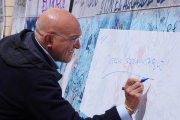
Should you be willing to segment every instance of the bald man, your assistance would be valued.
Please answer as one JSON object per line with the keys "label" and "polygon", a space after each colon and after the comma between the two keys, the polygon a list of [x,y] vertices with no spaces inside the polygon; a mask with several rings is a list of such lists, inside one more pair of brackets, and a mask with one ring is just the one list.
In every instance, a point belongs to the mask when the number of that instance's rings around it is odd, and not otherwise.
{"label": "bald man", "polygon": [[[35,120],[37,119],[42,120],[46,119],[55,120],[78,120],[82,119],[69,103],[62,96],[62,91],[57,81],[63,76],[57,71],[58,67],[55,61],[65,62],[66,63],[70,62],[73,56],[75,50],[80,48],[79,38],[81,34],[80,24],[74,16],[70,13],[64,10],[60,9],[53,8],[48,10],[42,14],[37,23],[37,27],[35,32],[26,29],[17,34],[7,37],[1,40],[0,45],[0,105],[0,119],[12,119]],[[132,119],[131,116],[138,108],[140,106],[143,89],[143,85],[138,79],[129,78],[125,86],[125,97],[126,95],[125,105],[115,106],[106,111],[105,114],[100,115],[96,115],[92,118],[85,118],[88,120],[128,120]]]}

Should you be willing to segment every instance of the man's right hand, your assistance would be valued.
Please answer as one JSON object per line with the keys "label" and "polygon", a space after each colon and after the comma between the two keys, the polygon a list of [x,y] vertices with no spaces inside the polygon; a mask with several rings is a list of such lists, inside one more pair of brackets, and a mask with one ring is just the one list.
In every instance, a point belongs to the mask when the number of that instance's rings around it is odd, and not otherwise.
{"label": "man's right hand", "polygon": [[[138,109],[141,103],[142,96],[144,88],[144,86],[141,82],[140,80],[132,78],[129,78],[124,88],[125,92],[126,101],[125,102],[128,107],[135,111]],[[133,114],[129,111],[128,111],[131,116]]]}

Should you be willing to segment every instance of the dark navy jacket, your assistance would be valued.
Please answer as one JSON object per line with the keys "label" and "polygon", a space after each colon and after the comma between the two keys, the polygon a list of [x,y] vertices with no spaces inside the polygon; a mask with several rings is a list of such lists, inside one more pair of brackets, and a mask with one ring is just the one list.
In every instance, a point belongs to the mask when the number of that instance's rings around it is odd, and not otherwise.
{"label": "dark navy jacket", "polygon": [[[35,40],[34,33],[29,30],[24,30],[16,35],[10,36],[5,38],[0,41],[0,120],[3,119],[34,120],[38,119],[39,120],[80,120],[82,119],[74,109],[69,102],[65,100],[62,96],[62,91],[57,81],[63,76],[57,72],[58,71],[52,67],[47,56],[37,43]],[[97,115],[92,118],[86,118],[90,120],[92,119],[99,120],[121,120],[115,106],[109,110],[107,110],[105,114],[101,115]]]}

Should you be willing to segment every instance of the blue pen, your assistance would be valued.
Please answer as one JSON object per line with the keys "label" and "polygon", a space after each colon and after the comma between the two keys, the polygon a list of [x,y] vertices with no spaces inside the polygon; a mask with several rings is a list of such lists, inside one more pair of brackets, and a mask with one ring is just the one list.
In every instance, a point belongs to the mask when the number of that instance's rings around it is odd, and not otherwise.
{"label": "blue pen", "polygon": [[[141,79],[141,83],[144,82],[150,78],[144,78],[146,79]],[[122,90],[124,90],[124,87],[122,87]],[[134,84],[133,82],[132,85]]]}

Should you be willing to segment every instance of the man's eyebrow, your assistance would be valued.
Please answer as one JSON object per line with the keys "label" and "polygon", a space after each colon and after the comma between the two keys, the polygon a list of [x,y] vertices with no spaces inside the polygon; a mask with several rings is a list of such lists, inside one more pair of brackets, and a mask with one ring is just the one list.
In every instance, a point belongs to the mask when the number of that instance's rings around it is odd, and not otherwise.
{"label": "man's eyebrow", "polygon": [[79,35],[75,34],[77,35],[73,35],[70,37],[74,38],[75,37],[79,37],[83,34],[82,33]]}

